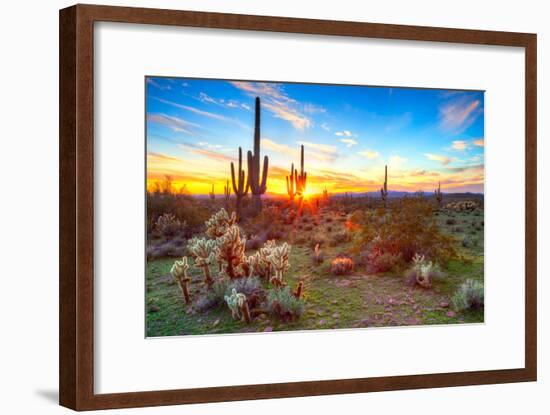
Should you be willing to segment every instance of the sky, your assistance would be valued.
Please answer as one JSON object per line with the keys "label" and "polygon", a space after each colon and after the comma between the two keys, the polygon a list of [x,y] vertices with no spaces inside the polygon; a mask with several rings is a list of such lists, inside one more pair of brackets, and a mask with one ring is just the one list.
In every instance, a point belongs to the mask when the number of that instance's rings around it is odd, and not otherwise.
{"label": "sky", "polygon": [[214,185],[215,194],[222,194],[227,179],[231,180],[230,161],[237,161],[239,145],[243,150],[243,165],[246,166],[246,152],[253,149],[254,103],[257,96],[261,101],[261,157],[269,156],[267,194],[286,194],[286,180],[292,161],[299,170],[301,144],[305,150],[305,169],[308,174],[308,194],[320,194],[326,186],[329,193],[378,191],[384,179],[384,166],[388,165],[388,190],[393,191],[418,191],[433,192],[440,181],[442,192],[483,192],[484,174],[484,95],[482,91],[467,91],[432,89],[238,81],[156,77],[146,77],[147,186],[152,186],[167,175],[172,176],[174,187],[179,188],[184,185],[191,194],[208,194]]}

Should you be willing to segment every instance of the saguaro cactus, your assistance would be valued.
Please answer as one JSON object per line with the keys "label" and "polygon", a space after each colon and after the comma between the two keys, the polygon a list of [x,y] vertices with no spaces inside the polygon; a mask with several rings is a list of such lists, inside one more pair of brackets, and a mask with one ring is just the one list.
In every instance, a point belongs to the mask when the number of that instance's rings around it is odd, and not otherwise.
{"label": "saguaro cactus", "polygon": [[289,196],[290,201],[293,201],[297,193],[295,184],[296,182],[297,172],[295,172],[294,165],[295,164],[291,163],[291,171],[290,176],[286,176],[286,180],[287,192]]}
{"label": "saguaro cactus", "polygon": [[380,189],[381,193],[381,198],[385,208],[387,205],[387,199],[388,195],[387,184],[387,164],[385,167],[385,177],[383,187]]}
{"label": "saguaro cactus", "polygon": [[242,168],[242,150],[239,146],[238,167],[237,178],[236,180],[235,173],[234,162],[231,162],[231,171],[233,190],[235,194],[236,198],[236,207],[237,219],[240,220],[241,218],[241,211],[242,199],[247,195],[250,184],[250,175],[246,176],[244,171]]}
{"label": "saguaro cactus", "polygon": [[226,184],[224,187],[224,202],[226,210],[230,210],[229,209],[230,202],[231,188],[229,184],[229,179],[228,181],[227,179]]}
{"label": "saguaro cactus", "polygon": [[260,212],[262,208],[261,195],[266,192],[266,184],[268,172],[268,166],[269,160],[267,154],[264,158],[262,173],[260,182],[260,120],[261,116],[260,107],[260,98],[256,96],[255,107],[255,118],[254,141],[254,147],[253,152],[248,150],[248,180],[253,198],[254,208],[257,214]]}
{"label": "saguaro cactus", "polygon": [[300,168],[300,172],[299,176],[296,171],[295,173],[296,187],[296,191],[299,196],[302,198],[306,190],[307,176],[307,172],[305,172],[304,167],[304,145],[301,145],[301,155]]}
{"label": "saguaro cactus", "polygon": [[213,182],[212,185],[212,189],[210,193],[209,194],[211,200],[214,200],[215,198],[215,186]]}
{"label": "saguaro cactus", "polygon": [[443,197],[441,190],[440,181],[438,184],[438,188],[434,190],[435,197],[438,204],[439,208],[441,208]]}

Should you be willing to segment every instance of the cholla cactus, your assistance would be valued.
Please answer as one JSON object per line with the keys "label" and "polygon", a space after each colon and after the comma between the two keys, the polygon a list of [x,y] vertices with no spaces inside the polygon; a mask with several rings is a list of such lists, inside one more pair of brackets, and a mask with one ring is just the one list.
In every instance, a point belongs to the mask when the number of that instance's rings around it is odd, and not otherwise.
{"label": "cholla cactus", "polygon": [[273,247],[270,254],[266,257],[272,266],[275,271],[275,275],[269,280],[274,286],[279,287],[286,285],[283,281],[283,273],[291,267],[288,260],[291,248],[292,247],[285,242],[282,245]]}
{"label": "cholla cactus", "polygon": [[185,222],[182,224],[179,219],[176,218],[176,216],[170,213],[165,213],[159,216],[155,224],[156,230],[165,236],[173,236],[182,230],[185,226]]}
{"label": "cholla cactus", "polygon": [[432,279],[440,273],[438,265],[426,260],[425,256],[417,253],[413,258],[413,265],[411,269],[408,274],[408,280],[411,285],[417,284],[424,288],[431,288],[432,283]]}
{"label": "cholla cactus", "polygon": [[230,216],[227,212],[223,207],[222,209],[210,217],[212,218],[205,222],[206,228],[206,233],[209,237],[214,239],[222,236],[226,233],[227,229],[234,225],[238,219],[234,211]]}
{"label": "cholla cactus", "polygon": [[188,283],[192,280],[187,276],[187,271],[189,268],[187,257],[184,256],[181,261],[175,261],[171,268],[170,272],[175,281],[179,284],[181,290],[186,304],[190,304],[190,296],[188,287]]}
{"label": "cholla cactus", "polygon": [[252,268],[252,273],[258,276],[267,280],[271,279],[272,271],[272,265],[268,258],[272,251],[276,246],[275,240],[269,240],[253,255],[248,258],[250,264]]}
{"label": "cholla cactus", "polygon": [[248,323],[250,322],[250,313],[248,307],[247,299],[245,295],[237,292],[235,288],[233,288],[230,295],[225,295],[224,297],[225,301],[230,309],[232,313],[232,318],[237,320],[239,319],[244,321]]}
{"label": "cholla cactus", "polygon": [[232,279],[249,275],[249,268],[248,258],[244,255],[245,251],[245,244],[246,240],[240,236],[240,230],[237,225],[233,225],[227,229],[223,236],[219,237],[216,241],[217,246],[216,253],[216,258],[222,265],[222,272]]}
{"label": "cholla cactus", "polygon": [[210,274],[210,270],[209,266],[215,262],[217,244],[215,240],[210,240],[202,238],[194,238],[188,241],[188,249],[195,259],[195,266],[201,268],[203,271],[205,279],[204,282],[209,287],[212,285],[213,281]]}

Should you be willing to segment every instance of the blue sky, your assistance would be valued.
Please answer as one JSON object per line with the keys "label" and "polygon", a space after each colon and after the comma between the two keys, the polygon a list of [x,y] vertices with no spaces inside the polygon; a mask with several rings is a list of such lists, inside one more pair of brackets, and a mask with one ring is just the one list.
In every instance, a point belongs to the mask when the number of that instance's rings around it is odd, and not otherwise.
{"label": "blue sky", "polygon": [[299,163],[299,145],[304,145],[311,192],[320,192],[325,186],[332,192],[377,190],[383,177],[384,165],[388,164],[389,190],[432,191],[439,181],[444,192],[483,191],[484,169],[484,92],[404,88],[210,80],[198,79],[147,77],[146,85],[148,184],[170,174],[178,185],[185,185],[193,193],[207,193],[215,183],[216,193],[222,193],[225,181],[229,176],[229,162],[236,160],[238,146],[245,152],[252,148],[255,97],[260,97],[262,121],[262,156],[268,154],[270,161],[268,193],[285,193],[285,175],[289,174],[291,162]]}

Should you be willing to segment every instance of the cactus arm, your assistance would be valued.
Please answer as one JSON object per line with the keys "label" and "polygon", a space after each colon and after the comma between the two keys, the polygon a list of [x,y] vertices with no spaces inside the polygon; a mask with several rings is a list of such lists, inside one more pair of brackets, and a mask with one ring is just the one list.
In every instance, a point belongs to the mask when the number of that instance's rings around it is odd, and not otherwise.
{"label": "cactus arm", "polygon": [[264,158],[263,168],[261,185],[260,187],[260,191],[262,194],[265,193],[267,180],[268,170],[269,160],[267,154]]}

